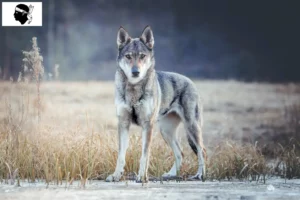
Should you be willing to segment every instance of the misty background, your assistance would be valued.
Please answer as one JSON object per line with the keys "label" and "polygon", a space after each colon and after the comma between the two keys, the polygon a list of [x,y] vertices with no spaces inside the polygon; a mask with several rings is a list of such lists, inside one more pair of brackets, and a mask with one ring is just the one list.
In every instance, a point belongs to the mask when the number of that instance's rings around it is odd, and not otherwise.
{"label": "misty background", "polygon": [[264,81],[277,82],[300,81],[300,71],[299,49],[300,41],[300,22],[299,1],[294,0],[284,1],[213,1],[191,0],[187,1],[179,0],[94,0],[87,1],[76,0],[44,0],[43,5],[43,27],[0,27],[0,58],[1,78],[7,80],[11,75],[15,80],[22,68],[22,50],[31,50],[31,37],[36,37],[43,56],[46,75],[53,72],[54,65],[59,63],[60,80],[113,80],[116,67],[117,48],[116,43],[117,32],[120,26],[124,27],[132,37],[139,37],[146,25],[150,25],[154,33],[155,43],[156,69],[178,72],[193,78],[212,79],[235,79],[245,81]]}

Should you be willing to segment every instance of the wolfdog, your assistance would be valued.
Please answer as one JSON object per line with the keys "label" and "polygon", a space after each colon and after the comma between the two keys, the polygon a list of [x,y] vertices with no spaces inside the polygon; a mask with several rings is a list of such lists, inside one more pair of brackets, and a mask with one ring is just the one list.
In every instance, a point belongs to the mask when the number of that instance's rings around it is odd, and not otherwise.
{"label": "wolfdog", "polygon": [[140,38],[131,38],[124,28],[120,27],[117,36],[118,55],[117,60],[118,66],[115,75],[115,102],[118,121],[119,147],[118,157],[115,172],[107,177],[106,181],[119,181],[124,171],[126,150],[127,150],[129,141],[128,132],[131,124],[135,124],[142,127],[142,152],[138,175],[136,179],[137,182],[148,181],[147,173],[149,160],[149,153],[152,134],[155,122],[158,122],[160,132],[167,144],[171,147],[175,157],[175,161],[172,167],[168,173],[163,174],[163,177],[170,176],[176,177],[180,175],[180,169],[183,157],[183,154],[176,135],[176,130],[180,122],[183,122],[190,146],[198,158],[198,170],[195,176],[190,178],[204,180],[205,174],[205,164],[204,157],[205,151],[203,143],[201,128],[202,128],[202,105],[195,86],[191,80],[180,74],[155,70],[154,45],[154,40],[153,33],[149,25],[144,29]]}

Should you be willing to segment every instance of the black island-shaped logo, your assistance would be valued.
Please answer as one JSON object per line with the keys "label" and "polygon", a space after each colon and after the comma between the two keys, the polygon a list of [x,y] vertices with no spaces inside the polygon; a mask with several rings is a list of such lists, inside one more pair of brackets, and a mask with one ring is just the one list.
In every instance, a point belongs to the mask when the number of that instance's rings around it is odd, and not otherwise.
{"label": "black island-shaped logo", "polygon": [[27,21],[28,23],[29,25],[32,21],[32,14],[34,6],[30,5],[28,6],[24,4],[18,4],[15,8],[14,16],[15,20],[20,22],[23,26]]}

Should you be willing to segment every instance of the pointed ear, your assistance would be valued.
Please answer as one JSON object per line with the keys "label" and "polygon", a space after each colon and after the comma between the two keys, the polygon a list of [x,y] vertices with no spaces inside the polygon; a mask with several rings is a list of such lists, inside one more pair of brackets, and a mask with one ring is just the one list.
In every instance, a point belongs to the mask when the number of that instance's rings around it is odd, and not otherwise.
{"label": "pointed ear", "polygon": [[120,27],[117,35],[117,45],[119,49],[123,48],[129,41],[130,43],[131,38],[127,32],[123,27]]}
{"label": "pointed ear", "polygon": [[153,33],[150,26],[146,26],[144,30],[143,31],[142,35],[141,35],[140,39],[148,48],[153,49],[154,45],[154,40]]}

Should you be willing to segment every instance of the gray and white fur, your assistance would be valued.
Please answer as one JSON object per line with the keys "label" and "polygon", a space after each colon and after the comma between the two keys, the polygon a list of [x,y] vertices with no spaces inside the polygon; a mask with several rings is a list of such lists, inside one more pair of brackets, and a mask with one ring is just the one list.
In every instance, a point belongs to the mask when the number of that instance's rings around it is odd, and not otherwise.
{"label": "gray and white fur", "polygon": [[140,38],[131,38],[124,28],[120,27],[117,37],[118,53],[117,63],[118,65],[115,76],[115,102],[118,121],[119,147],[118,157],[115,172],[107,177],[106,181],[119,181],[124,171],[126,150],[129,144],[129,139],[128,134],[130,125],[135,124],[142,127],[142,155],[140,159],[140,165],[137,180],[139,182],[148,180],[147,173],[149,159],[151,138],[153,131],[154,125],[157,121],[162,135],[167,144],[172,148],[175,158],[175,162],[169,172],[162,176],[179,176],[183,155],[181,148],[176,136],[176,131],[179,124],[183,122],[190,146],[198,157],[198,170],[196,175],[191,178],[204,180],[205,170],[205,162],[204,158],[205,154],[201,130],[202,126],[202,107],[198,93],[194,84],[191,80],[184,76],[176,73],[159,71],[154,70],[155,62],[153,47],[154,47],[154,42],[153,32],[148,25],[144,30]]}

